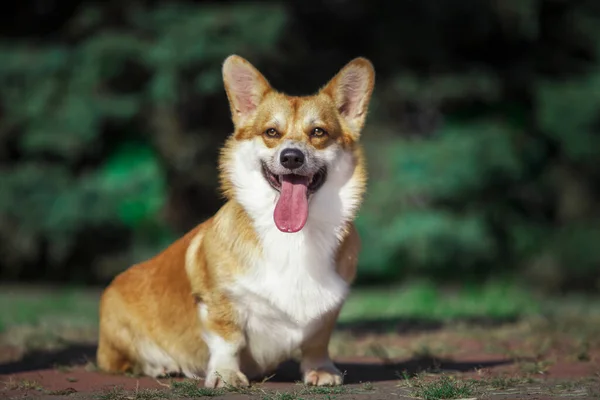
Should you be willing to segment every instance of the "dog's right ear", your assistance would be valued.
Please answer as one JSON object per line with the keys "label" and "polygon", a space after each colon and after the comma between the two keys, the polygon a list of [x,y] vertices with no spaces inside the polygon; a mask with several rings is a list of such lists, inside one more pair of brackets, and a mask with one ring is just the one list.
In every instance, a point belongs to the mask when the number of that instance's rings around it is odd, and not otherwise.
{"label": "dog's right ear", "polygon": [[252,115],[266,94],[271,90],[271,86],[261,73],[249,62],[240,56],[234,55],[230,55],[224,62],[222,69],[223,79],[225,88],[230,105],[233,122],[236,127],[244,125]]}

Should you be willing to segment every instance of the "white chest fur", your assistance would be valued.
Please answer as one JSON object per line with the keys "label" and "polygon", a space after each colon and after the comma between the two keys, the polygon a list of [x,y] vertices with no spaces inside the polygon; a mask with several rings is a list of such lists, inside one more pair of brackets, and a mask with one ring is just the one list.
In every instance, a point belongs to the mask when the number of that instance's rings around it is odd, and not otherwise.
{"label": "white chest fur", "polygon": [[[318,225],[309,223],[300,233],[292,234],[282,233],[275,229],[267,230],[262,237],[263,246],[263,257],[253,261],[246,274],[240,277],[232,287],[232,293],[237,301],[246,330],[248,350],[259,365],[266,366],[288,356],[299,347],[305,338],[319,328],[322,316],[340,306],[348,291],[348,284],[335,272],[334,257],[335,246],[327,246]],[[334,236],[330,229],[329,235]]]}

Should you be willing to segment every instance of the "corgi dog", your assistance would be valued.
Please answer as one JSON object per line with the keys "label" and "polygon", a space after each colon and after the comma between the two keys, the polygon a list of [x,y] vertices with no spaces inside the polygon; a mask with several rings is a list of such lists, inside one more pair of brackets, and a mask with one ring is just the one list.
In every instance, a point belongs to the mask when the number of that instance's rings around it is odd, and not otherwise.
{"label": "corgi dog", "polygon": [[192,378],[203,378],[205,387],[248,386],[250,381],[274,370],[283,361],[299,355],[303,381],[309,385],[330,386],[343,384],[343,376],[329,357],[328,345],[339,313],[355,276],[360,243],[353,221],[361,203],[366,184],[365,162],[359,141],[374,86],[375,72],[371,62],[363,58],[357,58],[348,63],[316,94],[302,97],[289,96],[272,88],[266,78],[247,60],[232,54],[222,64],[222,74],[234,127],[220,154],[219,167],[221,186],[227,201],[214,216],[202,223],[150,260],[132,266],[114,278],[101,297],[97,364],[101,370],[113,373],[131,371],[155,377],[177,374]]}

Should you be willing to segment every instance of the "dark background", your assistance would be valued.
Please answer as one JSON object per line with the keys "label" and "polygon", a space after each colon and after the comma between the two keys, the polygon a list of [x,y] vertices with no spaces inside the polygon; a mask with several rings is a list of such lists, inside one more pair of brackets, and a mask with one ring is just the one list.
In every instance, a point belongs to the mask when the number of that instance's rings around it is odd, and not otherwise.
{"label": "dark background", "polygon": [[441,0],[217,1],[56,1],[29,0],[4,4],[0,17],[0,281],[103,285],[131,264],[150,257],[217,210],[223,201],[217,193],[217,151],[233,128],[219,70],[225,57],[233,53],[243,56],[260,69],[275,88],[294,94],[311,94],[351,59],[362,55],[372,60],[377,72],[376,88],[363,138],[367,151],[370,175],[368,194],[357,222],[363,241],[358,284],[390,283],[421,276],[445,283],[478,282],[499,277],[547,291],[597,291],[600,287],[600,3],[596,0]]}

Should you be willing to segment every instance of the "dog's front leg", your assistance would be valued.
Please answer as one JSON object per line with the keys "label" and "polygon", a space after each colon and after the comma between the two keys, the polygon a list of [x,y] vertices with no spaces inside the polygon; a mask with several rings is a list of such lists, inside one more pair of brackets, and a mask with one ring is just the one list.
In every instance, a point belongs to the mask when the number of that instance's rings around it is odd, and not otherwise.
{"label": "dog's front leg", "polygon": [[329,343],[340,309],[326,316],[323,324],[314,334],[304,341],[301,347],[301,371],[303,375],[304,384],[318,386],[337,386],[343,384],[343,375],[335,366],[329,355],[328,348]]}
{"label": "dog's front leg", "polygon": [[219,305],[209,307],[205,304],[200,304],[200,316],[202,324],[202,336],[208,347],[210,354],[206,373],[205,386],[211,388],[228,387],[226,386],[239,387],[249,386],[248,378],[241,372],[240,367],[239,355],[246,343],[244,334],[234,320],[231,312]]}

